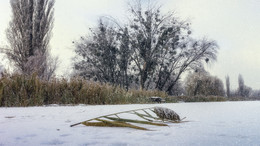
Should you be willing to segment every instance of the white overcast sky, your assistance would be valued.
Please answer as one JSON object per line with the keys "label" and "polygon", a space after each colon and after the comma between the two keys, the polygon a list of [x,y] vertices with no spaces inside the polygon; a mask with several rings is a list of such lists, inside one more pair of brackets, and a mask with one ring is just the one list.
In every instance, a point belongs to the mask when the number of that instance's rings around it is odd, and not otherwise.
{"label": "white overcast sky", "polygon": [[[260,89],[260,11],[260,0],[158,0],[157,3],[162,5],[162,10],[165,12],[174,10],[181,19],[187,19],[191,20],[193,33],[196,37],[201,38],[205,36],[218,42],[220,48],[217,62],[205,68],[212,74],[218,76],[225,82],[225,76],[230,75],[231,89],[237,89],[237,77],[240,73],[244,78],[245,84],[255,89]],[[71,57],[74,55],[72,41],[77,40],[80,36],[85,35],[89,32],[89,27],[96,26],[99,16],[110,15],[123,21],[127,14],[127,3],[131,0],[56,0],[55,9],[55,22],[53,32],[53,36],[51,41],[52,53],[59,56],[60,60],[60,67],[58,74],[67,75],[71,68]],[[8,25],[11,15],[9,0],[0,0],[0,46],[8,45],[7,44],[5,36],[5,31]]]}

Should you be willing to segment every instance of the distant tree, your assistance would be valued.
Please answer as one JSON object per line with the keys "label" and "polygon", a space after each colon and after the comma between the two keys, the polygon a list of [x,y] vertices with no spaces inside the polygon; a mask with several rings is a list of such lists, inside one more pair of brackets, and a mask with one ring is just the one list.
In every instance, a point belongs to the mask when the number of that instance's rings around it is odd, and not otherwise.
{"label": "distant tree", "polygon": [[10,60],[21,73],[30,75],[35,72],[42,78],[50,78],[53,74],[57,66],[57,59],[50,58],[49,49],[49,43],[51,36],[51,31],[53,27],[54,15],[54,0],[10,0],[12,11],[12,18],[7,29],[6,33],[9,44],[9,48],[4,51]]}
{"label": "distant tree", "polygon": [[244,96],[244,89],[245,85],[244,84],[244,80],[241,74],[239,74],[238,79],[238,95],[242,96],[243,98]]}
{"label": "distant tree", "polygon": [[224,96],[225,90],[224,92],[224,87],[223,83],[219,78],[211,76],[208,72],[204,71],[197,71],[199,72],[195,72],[188,75],[186,79],[185,88],[187,95],[191,96],[202,95],[209,96],[207,95]]}
{"label": "distant tree", "polygon": [[229,76],[226,76],[226,91],[227,97],[230,97],[230,80]]}
{"label": "distant tree", "polygon": [[260,99],[260,90],[252,90],[252,94],[250,96],[251,98]]}
{"label": "distant tree", "polygon": [[249,97],[252,91],[252,88],[245,85],[243,77],[240,73],[238,77],[238,82],[239,88],[238,86],[237,94],[242,97]]}
{"label": "distant tree", "polygon": [[179,80],[172,89],[170,93],[172,94],[170,95],[179,96],[184,95],[185,94],[185,90],[182,82]]}
{"label": "distant tree", "polygon": [[245,96],[243,97],[250,97],[252,93],[252,88],[247,86],[245,86],[243,95]]}

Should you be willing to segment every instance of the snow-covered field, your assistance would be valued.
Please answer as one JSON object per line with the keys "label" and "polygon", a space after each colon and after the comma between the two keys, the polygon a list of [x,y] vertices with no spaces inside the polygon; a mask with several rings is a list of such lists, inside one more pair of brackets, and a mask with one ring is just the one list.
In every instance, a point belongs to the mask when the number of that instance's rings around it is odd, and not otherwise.
{"label": "snow-covered field", "polygon": [[[185,103],[167,104],[137,105],[116,105],[94,106],[87,106],[83,105],[75,106],[61,106],[41,107],[19,108],[0,108],[0,146],[4,145],[8,146],[17,145],[15,146],[58,145],[114,145],[118,146],[127,145],[179,145],[230,145],[260,145],[260,101],[252,102],[230,102],[208,103]],[[153,131],[145,131],[127,128],[112,128],[88,127],[81,125],[73,127],[69,125],[99,116],[127,110],[152,107],[156,106],[167,107],[175,111],[182,117],[188,117],[184,119],[190,122],[176,124],[172,124],[168,127],[145,126]]]}

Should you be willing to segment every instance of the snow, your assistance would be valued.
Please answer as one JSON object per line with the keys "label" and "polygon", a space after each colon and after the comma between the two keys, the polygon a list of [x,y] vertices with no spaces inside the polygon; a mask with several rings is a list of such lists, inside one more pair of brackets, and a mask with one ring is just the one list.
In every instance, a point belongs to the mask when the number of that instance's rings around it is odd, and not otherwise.
{"label": "snow", "polygon": [[[92,106],[79,105],[77,106],[54,106],[40,107],[18,108],[0,108],[0,146],[10,146],[17,145],[21,146],[36,145],[92,145],[96,146],[103,145],[114,145],[118,146],[127,145],[210,145],[260,145],[260,115],[260,101],[252,101],[250,102],[229,102],[195,103],[156,104],[116,105]],[[181,118],[186,117],[187,123],[172,124],[168,127],[159,127],[151,125],[144,127],[151,129],[151,131],[145,131],[127,128],[92,127],[88,127],[81,125],[70,127],[70,125],[79,122],[95,117],[128,110],[153,107],[158,106],[169,108],[173,110],[180,115]]]}

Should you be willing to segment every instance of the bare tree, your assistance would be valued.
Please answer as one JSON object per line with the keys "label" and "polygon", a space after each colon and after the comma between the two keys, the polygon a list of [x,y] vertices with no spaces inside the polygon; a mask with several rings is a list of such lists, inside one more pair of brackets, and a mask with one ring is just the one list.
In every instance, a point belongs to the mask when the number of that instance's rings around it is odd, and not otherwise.
{"label": "bare tree", "polygon": [[251,98],[258,99],[260,98],[260,90],[252,90],[252,94],[250,96]]}
{"label": "bare tree", "polygon": [[186,92],[189,96],[204,95],[209,96],[207,95],[224,96],[224,87],[223,83],[219,78],[212,76],[207,72],[202,70],[202,71],[195,72],[190,74],[187,76],[185,86]]}
{"label": "bare tree", "polygon": [[[94,34],[89,37],[82,37],[80,41],[76,42],[76,53],[78,54],[77,59],[81,55],[80,61],[75,63],[75,69],[79,71],[82,76],[88,75],[91,78],[96,75],[97,80],[101,82],[109,82],[113,84],[122,85],[128,88],[130,84],[139,86],[140,90],[147,89],[156,89],[166,91],[171,94],[175,94],[178,87],[173,87],[178,85],[181,76],[185,71],[196,68],[203,65],[204,62],[215,61],[218,47],[217,42],[206,39],[202,39],[198,40],[191,37],[190,23],[188,22],[179,20],[172,12],[164,15],[160,13],[160,8],[155,5],[148,5],[148,9],[144,9],[140,2],[135,5],[130,5],[130,10],[129,21],[123,28],[115,19],[111,19],[114,25],[110,27],[99,26],[99,30],[92,32]],[[108,57],[111,61],[109,66],[108,64]],[[108,51],[114,49],[113,53]],[[114,54],[111,56],[108,54]],[[113,39],[108,39],[110,37]]]}
{"label": "bare tree", "polygon": [[249,97],[252,91],[252,88],[245,85],[243,77],[240,73],[238,77],[238,82],[239,88],[238,86],[237,94],[242,97]]}
{"label": "bare tree", "polygon": [[92,35],[88,37],[81,37],[80,41],[74,42],[76,48],[75,52],[79,55],[74,59],[76,59],[74,63],[74,67],[79,73],[78,72],[79,75],[85,77],[83,78],[91,79],[97,81],[107,83],[116,84],[120,81],[118,81],[119,77],[118,60],[118,49],[116,39],[116,34],[115,29],[114,31],[112,27],[109,27],[100,20],[99,23],[98,27],[96,29],[92,29]]}
{"label": "bare tree", "polygon": [[227,97],[230,97],[230,80],[229,76],[226,76],[226,91]]}
{"label": "bare tree", "polygon": [[171,95],[178,96],[184,95],[185,93],[185,89],[182,82],[179,80],[175,85],[171,91]]}
{"label": "bare tree", "polygon": [[15,66],[21,73],[29,75],[35,72],[42,78],[49,78],[54,72],[57,66],[57,60],[53,58],[52,62],[47,60],[50,58],[49,51],[49,43],[51,36],[51,31],[53,27],[54,15],[54,6],[55,0],[10,0],[12,11],[12,19],[9,24],[9,27],[6,32],[7,37],[9,44],[9,48],[6,49],[5,52],[8,58],[13,62]]}
{"label": "bare tree", "polygon": [[185,21],[181,21],[172,13],[162,15],[159,8],[149,4],[147,9],[143,9],[141,2],[133,6],[130,6],[131,10],[131,15],[129,29],[130,34],[131,50],[132,54],[131,58],[135,64],[133,67],[140,79],[140,89],[145,89],[154,88],[166,91],[171,94],[171,92],[183,73],[187,70],[202,65],[202,61],[212,61],[216,60],[216,55],[218,47],[215,41],[211,41],[206,39],[196,40],[190,37],[191,32],[190,27],[190,23]]}
{"label": "bare tree", "polygon": [[238,80],[238,87],[239,85],[238,90],[238,95],[244,97],[244,94],[243,96],[244,92],[244,88],[245,86],[243,76],[240,74],[239,73]]}
{"label": "bare tree", "polygon": [[131,53],[132,55],[130,48],[130,41],[128,29],[126,26],[125,28],[121,29],[119,29],[119,33],[117,33],[117,39],[119,42],[118,58],[119,74],[120,78],[119,80],[121,85],[127,89],[127,91],[129,87],[131,82],[132,82],[133,76],[134,75],[131,75],[132,70],[130,68],[131,62],[130,57],[131,59]]}

